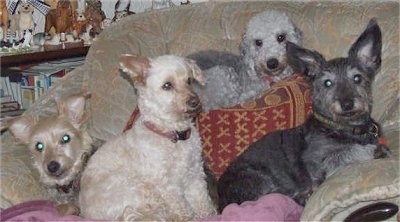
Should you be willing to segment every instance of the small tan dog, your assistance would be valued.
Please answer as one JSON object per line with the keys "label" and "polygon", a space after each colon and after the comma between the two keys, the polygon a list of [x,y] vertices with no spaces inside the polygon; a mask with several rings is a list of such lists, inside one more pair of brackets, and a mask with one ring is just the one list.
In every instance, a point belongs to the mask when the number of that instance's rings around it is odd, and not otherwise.
{"label": "small tan dog", "polygon": [[31,4],[27,2],[22,1],[18,4],[17,8],[16,13],[11,16],[10,25],[11,34],[17,32],[19,40],[20,38],[21,40],[24,36],[24,31],[29,31],[33,32],[35,28],[35,23],[33,18],[34,8]]}
{"label": "small tan dog", "polygon": [[131,129],[102,146],[91,158],[82,176],[79,199],[82,215],[89,218],[96,218],[108,220],[139,221],[174,221],[191,220],[213,214],[216,210],[208,194],[203,168],[202,149],[199,133],[191,120],[201,111],[201,104],[198,97],[191,89],[191,84],[194,80],[204,83],[204,79],[200,70],[193,61],[171,55],[165,55],[152,59],[128,55],[124,55],[120,64],[122,68],[132,79],[138,94],[138,107],[140,111],[140,115]]}
{"label": "small tan dog", "polygon": [[[62,214],[78,214],[80,210],[76,207],[79,188],[80,175],[93,151],[91,146],[92,140],[86,129],[84,124],[86,117],[84,110],[87,94],[81,94],[72,96],[62,101],[57,101],[59,114],[48,117],[44,117],[38,120],[32,116],[27,115],[10,120],[7,124],[12,135],[21,142],[27,145],[32,155],[35,168],[39,171],[41,183],[46,187],[51,199],[60,204]],[[76,208],[69,209],[64,207],[72,205]]]}

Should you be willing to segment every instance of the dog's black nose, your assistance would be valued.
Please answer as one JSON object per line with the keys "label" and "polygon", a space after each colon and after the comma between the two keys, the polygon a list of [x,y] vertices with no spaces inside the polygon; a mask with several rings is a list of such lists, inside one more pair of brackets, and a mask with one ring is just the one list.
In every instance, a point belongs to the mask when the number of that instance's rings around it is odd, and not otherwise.
{"label": "dog's black nose", "polygon": [[343,111],[349,111],[353,109],[354,108],[354,104],[353,100],[346,100],[342,102],[341,103],[341,107]]}
{"label": "dog's black nose", "polygon": [[60,168],[60,164],[59,163],[55,161],[51,161],[47,166],[48,171],[53,174],[57,172]]}
{"label": "dog's black nose", "polygon": [[200,102],[199,98],[197,97],[193,97],[191,98],[187,101],[187,105],[192,108],[197,108],[199,106]]}
{"label": "dog's black nose", "polygon": [[275,58],[271,58],[273,59],[269,59],[267,62],[267,67],[270,69],[276,69],[278,67],[279,63],[279,61]]}

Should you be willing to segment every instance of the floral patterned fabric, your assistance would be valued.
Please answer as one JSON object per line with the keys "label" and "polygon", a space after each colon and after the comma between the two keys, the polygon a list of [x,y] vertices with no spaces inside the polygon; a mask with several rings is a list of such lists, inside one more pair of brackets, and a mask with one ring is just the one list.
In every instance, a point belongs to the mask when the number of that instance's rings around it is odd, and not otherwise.
{"label": "floral patterned fabric", "polygon": [[[399,139],[400,127],[399,92],[400,82],[399,75],[399,1],[348,1],[344,2],[324,1],[290,1],[286,2],[276,1],[219,1],[181,6],[163,10],[146,12],[130,16],[104,30],[90,49],[84,65],[70,73],[47,92],[34,104],[29,109],[27,113],[37,115],[47,115],[55,112],[54,94],[68,95],[83,89],[90,89],[92,96],[88,108],[91,115],[89,125],[91,135],[96,139],[107,140],[121,133],[136,104],[134,88],[123,78],[118,70],[118,63],[121,54],[126,53],[154,56],[170,53],[184,56],[203,49],[227,50],[238,54],[238,47],[245,25],[252,15],[266,9],[275,9],[287,12],[303,32],[305,47],[317,50],[329,59],[339,56],[345,56],[350,45],[365,27],[371,17],[375,17],[382,29],[383,37],[383,54],[382,67],[374,82],[374,102],[373,117],[382,125],[390,147],[395,155],[392,160],[382,160],[349,166],[327,181],[316,191],[307,204],[302,217],[303,221],[339,220],[364,203],[380,201],[387,201],[399,204]],[[14,141],[8,132],[1,135],[1,168],[0,172],[1,190],[1,209],[26,201],[38,199],[46,199],[45,193],[37,181],[37,174],[32,168],[29,153]]]}

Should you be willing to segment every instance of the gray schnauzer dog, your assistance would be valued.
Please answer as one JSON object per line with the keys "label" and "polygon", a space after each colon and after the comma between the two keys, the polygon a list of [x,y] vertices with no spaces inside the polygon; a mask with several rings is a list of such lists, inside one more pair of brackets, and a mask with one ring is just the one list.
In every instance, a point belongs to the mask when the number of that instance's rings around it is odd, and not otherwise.
{"label": "gray schnauzer dog", "polygon": [[306,75],[310,83],[312,90],[313,115],[301,126],[291,129],[277,131],[265,136],[253,144],[236,159],[227,169],[220,178],[218,183],[219,205],[219,211],[231,203],[241,203],[247,200],[255,200],[268,193],[281,193],[294,199],[298,203],[304,206],[312,191],[317,187],[327,178],[343,167],[352,163],[391,156],[390,152],[387,147],[379,143],[380,131],[376,122],[371,118],[372,100],[371,84],[381,64],[381,31],[376,21],[372,19],[365,30],[351,47],[346,58],[338,58],[328,61],[318,52],[305,49],[292,43],[287,43],[287,49],[289,62],[302,73]]}
{"label": "gray schnauzer dog", "polygon": [[267,10],[257,14],[251,18],[246,27],[246,29],[239,47],[241,55],[237,55],[213,50],[200,51],[187,57],[195,60],[197,64],[204,72],[206,79],[206,86],[194,85],[194,90],[199,96],[203,106],[204,111],[236,105],[251,99],[255,99],[261,96],[263,91],[269,88],[271,84],[280,80],[293,74],[293,71],[287,62],[286,49],[286,43],[290,41],[298,44],[302,44],[302,37],[301,32],[293,23],[289,17],[285,13],[273,10]]}

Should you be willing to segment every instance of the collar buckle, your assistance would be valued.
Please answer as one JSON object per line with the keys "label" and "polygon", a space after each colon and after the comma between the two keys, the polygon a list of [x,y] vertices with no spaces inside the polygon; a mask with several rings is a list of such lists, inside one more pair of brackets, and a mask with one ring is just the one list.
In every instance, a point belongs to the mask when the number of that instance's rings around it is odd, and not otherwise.
{"label": "collar buckle", "polygon": [[374,137],[378,137],[379,133],[379,128],[377,124],[373,122],[372,122],[371,126],[369,128],[369,133],[373,135]]}

